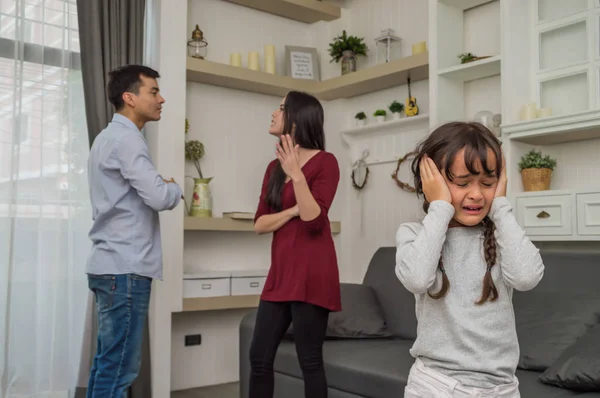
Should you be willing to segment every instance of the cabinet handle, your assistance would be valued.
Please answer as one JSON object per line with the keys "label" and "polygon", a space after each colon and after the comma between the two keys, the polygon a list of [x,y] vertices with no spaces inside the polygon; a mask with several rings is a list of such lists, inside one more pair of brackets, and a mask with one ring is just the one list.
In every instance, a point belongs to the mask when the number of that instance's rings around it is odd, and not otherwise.
{"label": "cabinet handle", "polygon": [[202,284],[202,290],[209,290],[213,287],[212,286],[211,284]]}
{"label": "cabinet handle", "polygon": [[257,282],[251,282],[250,285],[250,287],[258,287],[259,285],[259,283]]}
{"label": "cabinet handle", "polygon": [[537,218],[543,218],[541,219],[549,218],[551,215],[545,211],[541,211],[541,212],[537,214]]}

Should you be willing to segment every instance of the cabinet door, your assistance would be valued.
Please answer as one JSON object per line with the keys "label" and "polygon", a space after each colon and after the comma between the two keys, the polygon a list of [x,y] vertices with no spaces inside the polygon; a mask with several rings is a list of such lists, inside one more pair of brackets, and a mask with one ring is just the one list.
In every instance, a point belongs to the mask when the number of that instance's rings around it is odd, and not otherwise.
{"label": "cabinet door", "polygon": [[577,231],[579,235],[600,235],[600,193],[582,193],[576,195],[577,209]]}
{"label": "cabinet door", "polygon": [[572,196],[567,194],[565,195],[537,196],[519,197],[516,199],[517,215],[517,219],[528,235],[545,236],[568,236],[572,235]]}

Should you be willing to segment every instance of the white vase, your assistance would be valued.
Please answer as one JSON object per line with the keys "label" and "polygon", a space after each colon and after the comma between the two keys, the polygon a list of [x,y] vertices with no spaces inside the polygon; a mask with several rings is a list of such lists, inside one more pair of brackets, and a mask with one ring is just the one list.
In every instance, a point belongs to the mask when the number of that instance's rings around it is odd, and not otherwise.
{"label": "white vase", "polygon": [[381,123],[385,122],[385,116],[377,116],[375,117],[377,122],[377,123]]}
{"label": "white vase", "polygon": [[401,119],[401,113],[398,113],[394,112],[393,114],[393,118],[394,120],[398,120]]}
{"label": "white vase", "polygon": [[356,126],[360,126],[358,127],[365,126],[366,124],[366,119],[361,120],[357,119],[356,120]]}

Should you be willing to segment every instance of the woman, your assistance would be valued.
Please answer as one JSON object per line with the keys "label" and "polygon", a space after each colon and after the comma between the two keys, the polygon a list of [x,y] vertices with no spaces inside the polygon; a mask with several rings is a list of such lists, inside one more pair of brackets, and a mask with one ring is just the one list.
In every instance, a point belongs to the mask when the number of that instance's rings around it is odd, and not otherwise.
{"label": "woman", "polygon": [[294,326],[294,337],[305,386],[305,398],[327,398],[327,384],[323,366],[322,347],[326,332],[329,311],[341,311],[341,303],[337,260],[328,217],[328,211],[334,198],[339,180],[339,167],[335,157],[324,150],[323,108],[317,99],[307,94],[291,91],[283,100],[278,110],[273,113],[269,133],[279,138],[276,147],[276,159],[269,163],[264,177],[260,199],[255,217],[255,231],[260,234],[273,232],[271,265],[259,304],[250,355],[251,365],[250,398],[272,398],[274,385],[273,363],[278,346],[292,321]]}

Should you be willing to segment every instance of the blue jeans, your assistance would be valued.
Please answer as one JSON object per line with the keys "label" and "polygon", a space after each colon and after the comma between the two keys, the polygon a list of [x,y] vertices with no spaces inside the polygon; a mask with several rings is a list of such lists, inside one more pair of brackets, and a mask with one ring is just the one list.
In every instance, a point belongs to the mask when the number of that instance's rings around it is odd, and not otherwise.
{"label": "blue jeans", "polygon": [[98,316],[98,329],[97,352],[94,358],[88,384],[87,398],[121,398],[126,396],[126,390],[138,375],[141,362],[141,351],[144,327],[149,305],[152,279],[134,274],[114,275],[94,275],[88,274],[88,284],[96,299],[96,308]]}

